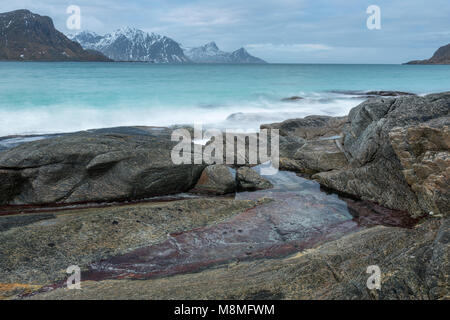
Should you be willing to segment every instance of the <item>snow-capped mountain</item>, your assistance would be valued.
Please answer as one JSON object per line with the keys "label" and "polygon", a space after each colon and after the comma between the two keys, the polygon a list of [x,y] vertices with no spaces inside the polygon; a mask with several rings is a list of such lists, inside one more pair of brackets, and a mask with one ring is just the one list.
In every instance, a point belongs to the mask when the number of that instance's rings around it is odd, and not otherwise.
{"label": "snow-capped mountain", "polygon": [[221,51],[218,47],[215,42],[211,42],[203,46],[191,48],[184,48],[184,54],[192,61],[198,63],[267,63],[263,60],[258,58],[251,55],[243,48],[241,48],[231,53]]}
{"label": "snow-capped mountain", "polygon": [[150,34],[134,28],[125,27],[117,30],[111,33],[101,36],[93,32],[85,31],[72,35],[67,36],[72,40],[80,43],[83,48],[100,51],[108,57],[116,61],[138,61],[160,63],[180,63],[189,62],[189,59],[184,55],[183,51],[178,43],[170,38],[152,33]]}
{"label": "snow-capped mountain", "polygon": [[218,48],[214,41],[200,47],[188,48],[183,48],[175,41],[167,37],[152,33],[150,34],[135,28],[125,27],[103,36],[99,35],[94,32],[85,31],[72,35],[67,35],[70,39],[79,43],[84,49],[95,50],[116,61],[137,61],[161,63],[186,63],[190,62],[201,63],[266,63],[265,61],[251,55],[243,48],[237,50],[231,53],[222,51]]}

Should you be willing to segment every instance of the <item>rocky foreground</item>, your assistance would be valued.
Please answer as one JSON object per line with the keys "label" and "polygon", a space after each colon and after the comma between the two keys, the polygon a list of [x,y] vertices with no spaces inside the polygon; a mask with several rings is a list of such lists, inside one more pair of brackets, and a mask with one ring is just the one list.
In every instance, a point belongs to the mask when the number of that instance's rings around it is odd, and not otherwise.
{"label": "rocky foreground", "polygon": [[280,148],[281,166],[286,169],[309,174],[322,185],[341,192],[379,203],[390,208],[408,211],[415,217],[430,213],[448,215],[450,204],[449,174],[450,162],[449,154],[450,144],[449,118],[450,102],[450,93],[429,95],[425,97],[409,96],[393,99],[370,99],[351,110],[348,117],[339,117],[313,116],[302,119],[295,119],[269,125],[263,125],[262,128],[275,128],[280,130]]}
{"label": "rocky foreground", "polygon": [[[314,116],[261,126],[267,129],[279,129],[281,172],[273,176],[261,176],[257,167],[242,165],[173,164],[170,155],[175,143],[170,140],[171,130],[167,128],[135,127],[105,129],[46,137],[22,137],[22,144],[16,145],[18,136],[0,139],[0,200],[0,297],[6,299],[378,299],[450,299],[449,272],[450,92],[421,97],[413,96],[370,99],[353,109],[347,117]],[[77,264],[81,269],[82,290],[69,290],[65,287],[66,267]],[[378,265],[382,273],[381,290],[367,288],[367,266]]]}

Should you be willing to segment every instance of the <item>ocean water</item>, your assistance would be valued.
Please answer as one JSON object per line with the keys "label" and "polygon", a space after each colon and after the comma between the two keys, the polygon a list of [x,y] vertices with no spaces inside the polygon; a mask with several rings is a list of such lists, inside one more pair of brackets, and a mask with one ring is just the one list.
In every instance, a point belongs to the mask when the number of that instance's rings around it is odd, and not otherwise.
{"label": "ocean water", "polygon": [[[450,66],[368,65],[321,65],[293,64],[241,65],[163,65],[139,63],[47,63],[0,62],[0,136],[19,134],[56,133],[115,126],[144,125],[164,126],[176,124],[202,123],[205,127],[240,129],[257,129],[261,124],[314,114],[343,115],[364,100],[353,91],[386,90],[399,90],[422,94],[445,91],[450,91]],[[300,95],[304,100],[286,102],[281,99]]]}

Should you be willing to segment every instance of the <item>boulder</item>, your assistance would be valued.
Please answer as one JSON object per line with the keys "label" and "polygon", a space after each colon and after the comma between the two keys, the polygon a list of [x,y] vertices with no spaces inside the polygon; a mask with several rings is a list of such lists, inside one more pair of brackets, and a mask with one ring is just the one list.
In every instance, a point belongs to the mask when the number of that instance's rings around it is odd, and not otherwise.
{"label": "boulder", "polygon": [[302,138],[294,136],[279,136],[279,154],[280,158],[288,158],[292,159],[299,148],[300,149],[306,142],[306,140]]}
{"label": "boulder", "polygon": [[394,128],[389,134],[390,141],[393,148],[403,167],[402,172],[406,181],[416,195],[420,206],[424,212],[430,212],[434,214],[449,214],[450,200],[450,117],[428,122],[424,124],[406,127]]}
{"label": "boulder", "polygon": [[195,184],[205,166],[188,164],[176,165],[171,160],[171,152],[176,143],[170,140],[170,130],[163,128],[112,128],[71,134],[25,143],[0,153],[0,204],[18,205],[31,204],[74,203],[100,201],[129,200],[187,191]]}
{"label": "boulder", "polygon": [[[399,133],[411,126],[417,126],[431,120],[440,121],[449,116],[450,106],[450,92],[438,94],[434,94],[423,97],[409,96],[387,99],[370,99],[351,110],[349,116],[349,124],[343,128],[343,150],[349,162],[349,167],[326,172],[319,173],[313,176],[323,185],[342,192],[358,196],[366,200],[374,201],[393,209],[405,210],[416,216],[429,212],[420,202],[417,194],[411,186],[404,175],[410,173],[409,168],[417,160],[405,160],[411,156],[402,151],[408,144],[414,148],[422,148],[420,143],[414,143],[418,133],[407,135]],[[432,167],[441,168],[445,162],[441,154],[434,157],[429,157],[425,161],[435,162]],[[447,147],[443,144],[437,149],[449,152]],[[447,198],[445,195],[430,196],[435,199]],[[397,152],[393,149],[392,139],[396,140]],[[445,178],[441,178],[439,183],[445,183]],[[393,135],[389,135],[394,128],[399,128],[394,131]],[[409,142],[400,142],[406,138]],[[425,187],[429,190],[435,187]],[[400,158],[404,158],[403,164]],[[436,169],[438,173],[442,169]],[[402,154],[399,159],[398,153]],[[410,183],[415,182],[410,179]]]}
{"label": "boulder", "polygon": [[413,93],[398,91],[368,91],[364,93],[368,96],[390,97],[405,96],[412,96],[416,95]]}
{"label": "boulder", "polygon": [[[216,137],[211,138],[206,144],[204,150],[208,149],[207,154],[211,156],[211,162],[224,164],[235,167],[248,166],[254,166],[268,161],[270,156],[271,146],[270,135],[267,136],[267,140],[265,144],[265,148],[259,137],[259,133],[243,133],[224,132],[218,137],[219,141],[216,142]],[[222,157],[216,155],[219,149],[222,154]]]}
{"label": "boulder", "polygon": [[260,129],[278,129],[280,136],[293,136],[309,140],[321,137],[328,137],[340,135],[343,127],[347,122],[347,117],[316,116],[309,116],[304,118],[292,119],[284,121],[280,123],[265,124],[261,125]]}
{"label": "boulder", "polygon": [[288,120],[280,123],[266,124],[261,126],[261,129],[279,129],[279,141],[280,169],[310,174],[347,166],[347,159],[341,149],[340,142],[343,128],[347,122],[347,117],[309,116],[308,117]]}
{"label": "boulder", "polygon": [[236,183],[235,174],[235,170],[221,164],[214,164],[206,167],[203,171],[199,179],[192,192],[197,193],[202,193],[220,195],[231,193],[235,192],[237,187]]}
{"label": "boulder", "polygon": [[293,102],[301,100],[303,100],[303,98],[299,96],[290,96],[292,97],[288,97],[281,99],[281,101],[288,102]]}
{"label": "boulder", "polygon": [[321,139],[323,140],[310,141],[306,142],[302,147],[297,150],[293,157],[295,161],[298,165],[302,173],[314,173],[333,170],[334,169],[340,169],[346,167],[348,163],[345,155],[340,148],[340,144],[334,139]]}
{"label": "boulder", "polygon": [[415,217],[430,213],[443,214],[444,208],[449,208],[449,175],[448,120],[450,108],[450,92],[421,97],[400,92],[383,92],[373,92],[382,95],[406,95],[396,98],[383,98],[369,99],[351,110],[348,117],[340,117],[314,116],[261,126],[262,129],[279,129],[280,137],[280,169],[294,171],[313,175],[312,177],[326,187],[367,200],[376,202],[387,207],[410,212]]}
{"label": "boulder", "polygon": [[251,191],[268,189],[273,187],[272,183],[266,179],[262,177],[254,170],[248,167],[240,167],[237,171],[238,190],[243,191]]}

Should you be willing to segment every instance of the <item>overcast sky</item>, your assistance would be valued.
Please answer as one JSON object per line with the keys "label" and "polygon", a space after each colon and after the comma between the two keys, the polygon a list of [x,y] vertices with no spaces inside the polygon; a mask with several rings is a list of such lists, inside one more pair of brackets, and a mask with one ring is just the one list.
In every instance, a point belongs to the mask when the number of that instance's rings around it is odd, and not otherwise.
{"label": "overcast sky", "polygon": [[[124,26],[129,26],[168,36],[186,46],[198,46],[214,40],[221,49],[230,51],[244,46],[251,53],[270,62],[317,63],[400,63],[415,59],[429,58],[438,47],[450,43],[450,0],[246,0],[49,0],[1,0],[0,12],[4,12],[24,8],[39,14],[51,16],[59,30],[65,33],[72,33],[66,27],[67,14],[66,10],[69,5],[78,5],[81,9],[82,29],[103,34]],[[368,5],[378,5],[381,9],[381,30],[369,30],[366,26],[366,21],[369,16],[366,12]]]}

